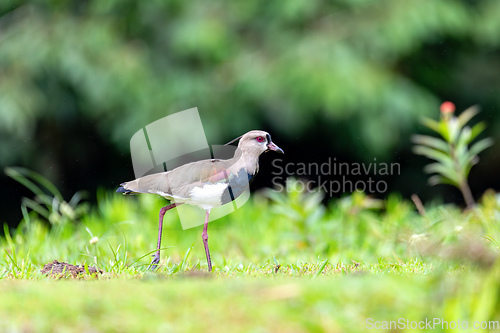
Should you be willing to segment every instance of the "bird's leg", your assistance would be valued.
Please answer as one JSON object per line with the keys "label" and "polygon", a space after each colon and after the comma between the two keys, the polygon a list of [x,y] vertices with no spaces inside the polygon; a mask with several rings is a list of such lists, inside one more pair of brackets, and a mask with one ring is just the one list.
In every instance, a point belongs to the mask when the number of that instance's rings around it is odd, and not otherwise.
{"label": "bird's leg", "polygon": [[160,254],[161,242],[162,234],[163,218],[166,212],[171,209],[183,203],[175,203],[161,208],[160,210],[159,217],[159,227],[157,245],[157,250],[153,256],[153,259],[151,263],[148,268],[150,270],[154,270],[157,268],[158,264],[160,261]]}
{"label": "bird's leg", "polygon": [[205,249],[208,267],[208,271],[211,272],[212,270],[212,266],[209,249],[208,244],[208,238],[207,227],[209,219],[210,210],[206,210],[205,222],[203,231],[202,236],[203,241]]}

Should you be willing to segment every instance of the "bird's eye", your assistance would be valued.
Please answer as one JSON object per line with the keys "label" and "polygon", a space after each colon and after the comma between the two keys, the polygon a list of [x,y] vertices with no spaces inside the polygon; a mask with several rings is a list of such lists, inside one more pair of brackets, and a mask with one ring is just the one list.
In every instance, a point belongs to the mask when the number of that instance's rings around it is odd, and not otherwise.
{"label": "bird's eye", "polygon": [[262,136],[258,136],[257,138],[256,136],[256,141],[260,143],[264,141],[264,138]]}

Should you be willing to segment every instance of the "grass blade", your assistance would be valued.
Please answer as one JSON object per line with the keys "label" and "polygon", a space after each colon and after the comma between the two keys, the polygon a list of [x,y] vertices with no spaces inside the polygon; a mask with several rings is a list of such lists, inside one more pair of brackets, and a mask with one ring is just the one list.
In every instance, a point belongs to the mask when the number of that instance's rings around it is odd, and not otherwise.
{"label": "grass blade", "polygon": [[322,264],[316,273],[313,278],[316,278],[321,275],[324,269],[328,263],[329,261],[327,258]]}

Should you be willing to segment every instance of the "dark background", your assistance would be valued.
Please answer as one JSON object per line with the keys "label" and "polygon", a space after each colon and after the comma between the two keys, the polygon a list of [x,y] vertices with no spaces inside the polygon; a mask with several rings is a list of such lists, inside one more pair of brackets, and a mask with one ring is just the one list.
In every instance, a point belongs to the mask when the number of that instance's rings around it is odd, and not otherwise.
{"label": "dark background", "polygon": [[[435,199],[463,204],[459,191],[443,185],[428,187],[422,168],[429,160],[411,153],[411,133],[428,133],[419,122],[422,116],[439,118],[439,104],[448,99],[456,104],[458,112],[477,103],[482,110],[477,118],[487,122],[486,136],[492,136],[497,144],[500,140],[500,19],[500,1],[430,0],[408,1],[395,0],[277,1],[228,2],[178,1],[81,1],[69,4],[64,1],[7,1],[0,4],[0,166],[23,166],[36,171],[52,180],[67,198],[78,191],[86,191],[90,201],[95,200],[96,188],[115,189],[119,183],[134,178],[128,142],[134,133],[149,123],[170,114],[198,106],[209,144],[222,144],[252,129],[268,130],[285,153],[286,162],[323,162],[333,156],[340,162],[372,162],[401,163],[401,175],[380,178],[389,183],[389,192],[398,192],[407,198],[415,192],[427,203]],[[474,196],[478,199],[487,188],[500,189],[500,160],[496,144],[481,154],[481,162],[473,168],[469,180]],[[1,173],[0,201],[2,210],[0,222],[14,226],[21,220],[20,199],[32,193]],[[261,158],[261,173],[251,187],[271,186],[272,154],[267,154]]]}

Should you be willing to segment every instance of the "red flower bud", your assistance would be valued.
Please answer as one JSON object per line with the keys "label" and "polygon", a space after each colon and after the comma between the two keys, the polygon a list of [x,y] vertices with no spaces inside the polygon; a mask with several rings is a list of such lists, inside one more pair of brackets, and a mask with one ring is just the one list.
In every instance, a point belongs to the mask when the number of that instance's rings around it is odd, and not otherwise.
{"label": "red flower bud", "polygon": [[455,106],[452,102],[446,101],[441,104],[440,109],[441,113],[445,114],[449,113],[453,113],[455,110]]}

